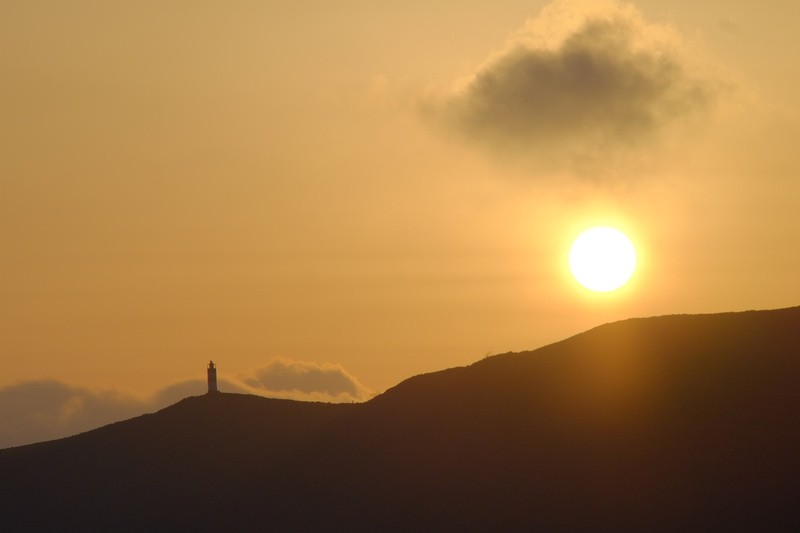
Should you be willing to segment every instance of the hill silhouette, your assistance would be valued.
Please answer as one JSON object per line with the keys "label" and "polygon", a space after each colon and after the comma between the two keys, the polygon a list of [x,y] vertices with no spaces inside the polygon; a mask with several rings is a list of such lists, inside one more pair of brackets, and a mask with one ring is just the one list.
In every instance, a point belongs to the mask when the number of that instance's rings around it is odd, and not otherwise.
{"label": "hill silhouette", "polygon": [[338,530],[362,528],[373,530],[685,529],[790,529],[800,524],[800,364],[800,307],[779,310],[632,319],[602,326],[537,350],[489,357],[471,365],[413,377],[364,404],[307,403],[224,393],[188,398],[166,409],[65,439],[0,451],[0,512],[5,530],[212,530]]}

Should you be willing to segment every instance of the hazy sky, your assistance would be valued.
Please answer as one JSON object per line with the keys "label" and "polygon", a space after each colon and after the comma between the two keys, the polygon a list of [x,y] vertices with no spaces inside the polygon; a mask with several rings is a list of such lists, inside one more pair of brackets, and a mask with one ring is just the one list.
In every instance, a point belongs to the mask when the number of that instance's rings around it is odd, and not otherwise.
{"label": "hazy sky", "polygon": [[[181,396],[187,382],[202,392],[205,363],[214,358],[229,389],[313,399],[363,399],[415,374],[473,362],[489,353],[535,348],[608,321],[635,316],[785,307],[800,304],[800,155],[796,147],[800,125],[799,3],[792,1],[555,2],[504,0],[492,2],[310,2],[268,1],[119,2],[37,0],[6,3],[0,22],[0,344],[0,416],[28,416],[60,425],[93,403],[120,405],[119,416]],[[602,296],[590,294],[571,280],[566,265],[569,243],[583,228],[600,224],[616,225],[632,236],[639,253],[639,269],[626,289]]]}

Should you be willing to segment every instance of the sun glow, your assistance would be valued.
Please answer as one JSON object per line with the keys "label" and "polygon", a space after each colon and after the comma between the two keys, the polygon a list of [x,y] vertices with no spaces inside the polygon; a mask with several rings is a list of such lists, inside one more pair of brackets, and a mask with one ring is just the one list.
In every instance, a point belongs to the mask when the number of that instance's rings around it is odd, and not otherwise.
{"label": "sun glow", "polygon": [[615,228],[607,227],[593,227],[580,234],[573,243],[569,255],[569,264],[572,274],[578,283],[589,290],[597,292],[608,292],[619,288],[626,284],[633,274],[636,266],[636,251],[630,239],[623,233]]}

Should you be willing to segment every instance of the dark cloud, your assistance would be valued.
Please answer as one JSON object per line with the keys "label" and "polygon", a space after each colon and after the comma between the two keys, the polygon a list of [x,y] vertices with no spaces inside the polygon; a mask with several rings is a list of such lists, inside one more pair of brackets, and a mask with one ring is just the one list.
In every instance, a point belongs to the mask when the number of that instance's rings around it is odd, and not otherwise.
{"label": "dark cloud", "polygon": [[712,84],[693,75],[680,49],[677,35],[647,24],[630,5],[606,2],[605,8],[588,14],[561,35],[557,42],[547,42],[536,34],[552,30],[553,19],[563,18],[579,7],[561,2],[545,14],[551,24],[549,28],[542,24],[530,23],[522,34],[502,52],[477,71],[461,88],[438,100],[426,102],[427,111],[461,136],[504,150],[540,155],[579,157],[637,147],[655,137],[665,126],[708,106],[714,95]]}
{"label": "dark cloud", "polygon": [[368,394],[367,389],[362,385],[340,365],[306,362],[277,358],[267,365],[254,371],[248,376],[243,377],[243,382],[255,389],[264,391],[271,394],[298,392],[313,397],[341,398],[355,400],[365,399]]}

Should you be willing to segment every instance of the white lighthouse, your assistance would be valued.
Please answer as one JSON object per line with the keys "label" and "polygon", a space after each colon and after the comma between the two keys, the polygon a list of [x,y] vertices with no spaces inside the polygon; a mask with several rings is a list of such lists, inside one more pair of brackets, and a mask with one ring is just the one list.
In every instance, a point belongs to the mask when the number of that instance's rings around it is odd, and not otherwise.
{"label": "white lighthouse", "polygon": [[217,383],[216,368],[212,360],[211,362],[210,360],[207,371],[208,381],[208,394],[217,393],[218,391],[217,387]]}

